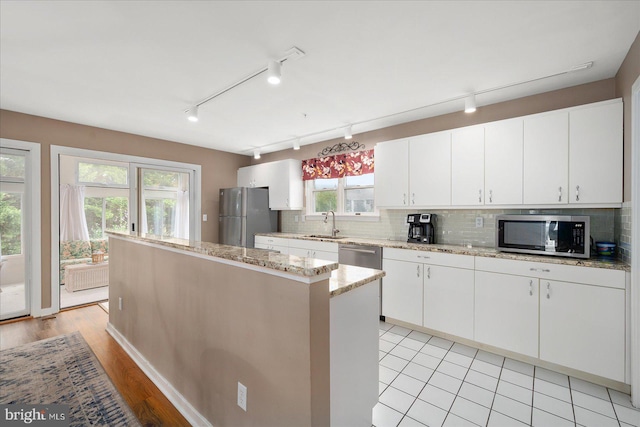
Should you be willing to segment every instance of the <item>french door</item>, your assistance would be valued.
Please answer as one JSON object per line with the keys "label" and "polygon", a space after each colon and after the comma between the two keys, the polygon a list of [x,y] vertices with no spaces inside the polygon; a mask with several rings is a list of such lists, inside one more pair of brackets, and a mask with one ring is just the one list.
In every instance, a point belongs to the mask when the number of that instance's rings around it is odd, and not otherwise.
{"label": "french door", "polygon": [[194,204],[195,200],[194,187],[194,170],[166,167],[137,163],[130,163],[130,176],[134,178],[130,197],[132,209],[131,222],[131,231],[166,238],[194,239],[195,233],[195,214]]}
{"label": "french door", "polygon": [[31,165],[31,157],[29,151],[5,148],[0,148],[0,320],[23,316],[30,314],[31,252],[30,236],[32,232],[30,195],[31,191],[30,173]]}

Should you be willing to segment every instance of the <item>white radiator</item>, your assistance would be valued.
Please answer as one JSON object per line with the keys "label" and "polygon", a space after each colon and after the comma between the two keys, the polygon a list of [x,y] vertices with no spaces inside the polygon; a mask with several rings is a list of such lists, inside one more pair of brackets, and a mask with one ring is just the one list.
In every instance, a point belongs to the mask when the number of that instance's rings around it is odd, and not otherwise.
{"label": "white radiator", "polygon": [[87,289],[105,286],[109,285],[109,273],[108,262],[97,264],[80,264],[70,265],[65,267],[65,289],[70,292]]}

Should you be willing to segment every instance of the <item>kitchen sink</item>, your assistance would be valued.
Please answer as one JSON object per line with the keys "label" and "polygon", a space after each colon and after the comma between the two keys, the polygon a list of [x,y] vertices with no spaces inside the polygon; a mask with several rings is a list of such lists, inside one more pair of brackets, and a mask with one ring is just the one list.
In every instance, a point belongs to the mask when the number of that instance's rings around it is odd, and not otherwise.
{"label": "kitchen sink", "polygon": [[329,235],[305,235],[304,237],[314,238],[333,239],[341,239],[347,237],[345,236],[334,236],[336,237]]}

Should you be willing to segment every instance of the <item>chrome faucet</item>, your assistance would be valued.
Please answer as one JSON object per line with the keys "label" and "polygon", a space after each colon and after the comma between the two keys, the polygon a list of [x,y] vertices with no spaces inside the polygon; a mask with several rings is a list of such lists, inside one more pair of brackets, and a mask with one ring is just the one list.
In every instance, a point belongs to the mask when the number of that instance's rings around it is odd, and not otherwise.
{"label": "chrome faucet", "polygon": [[329,213],[333,214],[332,215],[332,231],[331,236],[335,238],[337,234],[340,230],[336,229],[335,218],[335,212],[333,211],[329,211],[325,213],[324,223],[327,223]]}

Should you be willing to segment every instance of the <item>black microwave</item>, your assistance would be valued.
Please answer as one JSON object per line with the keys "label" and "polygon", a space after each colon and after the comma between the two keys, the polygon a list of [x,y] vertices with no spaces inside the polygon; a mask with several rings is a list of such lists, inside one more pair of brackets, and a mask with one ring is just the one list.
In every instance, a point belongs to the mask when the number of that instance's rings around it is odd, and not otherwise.
{"label": "black microwave", "polygon": [[496,249],[500,251],[542,255],[549,255],[579,258],[590,258],[590,218],[586,216],[559,216],[537,215],[497,215],[496,220]]}

